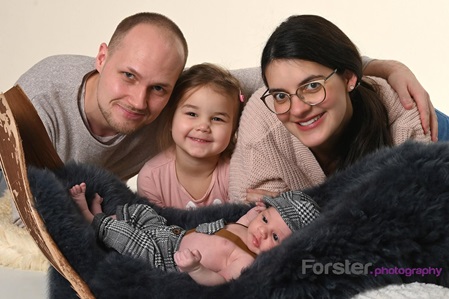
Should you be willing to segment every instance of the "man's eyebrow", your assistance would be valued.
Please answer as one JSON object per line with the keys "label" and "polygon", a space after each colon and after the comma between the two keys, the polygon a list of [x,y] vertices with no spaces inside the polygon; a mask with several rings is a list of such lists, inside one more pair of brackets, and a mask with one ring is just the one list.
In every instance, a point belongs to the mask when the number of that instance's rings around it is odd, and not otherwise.
{"label": "man's eyebrow", "polygon": [[136,75],[140,77],[141,76],[139,72],[135,69],[132,67],[129,66],[125,68],[128,69],[128,73],[129,72]]}
{"label": "man's eyebrow", "polygon": [[[127,68],[129,72],[133,74],[139,78],[143,76],[137,71],[137,70],[132,67],[128,66]],[[171,84],[162,82],[160,82],[152,84],[152,86],[161,86],[167,88],[171,88],[172,86]]]}

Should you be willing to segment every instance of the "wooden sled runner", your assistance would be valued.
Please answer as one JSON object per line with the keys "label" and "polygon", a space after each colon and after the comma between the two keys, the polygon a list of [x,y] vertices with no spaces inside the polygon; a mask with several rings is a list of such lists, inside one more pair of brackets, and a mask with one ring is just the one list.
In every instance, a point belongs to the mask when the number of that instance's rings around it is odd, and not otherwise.
{"label": "wooden sled runner", "polygon": [[41,217],[34,207],[34,200],[29,185],[27,175],[27,166],[31,165],[41,168],[53,169],[63,166],[63,163],[57,154],[34,107],[18,85],[0,95],[0,156],[1,168],[12,197],[19,214],[38,247],[56,270],[69,281],[80,298],[94,298],[89,288],[74,270],[62,254],[49,234]]}

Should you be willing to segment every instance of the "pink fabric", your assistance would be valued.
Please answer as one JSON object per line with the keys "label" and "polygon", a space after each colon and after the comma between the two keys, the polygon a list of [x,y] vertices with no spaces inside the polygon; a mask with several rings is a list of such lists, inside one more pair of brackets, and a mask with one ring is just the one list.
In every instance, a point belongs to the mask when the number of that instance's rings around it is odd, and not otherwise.
{"label": "pink fabric", "polygon": [[169,150],[161,153],[145,163],[143,167],[140,171],[137,178],[137,186],[138,194],[146,197],[152,202],[164,207],[174,207],[183,209],[187,209],[214,204],[220,204],[229,201],[228,193],[229,175],[229,160],[225,161],[220,160],[214,172],[209,188],[202,198],[198,199],[194,199],[181,184],[177,179],[175,165],[175,156],[173,151]]}

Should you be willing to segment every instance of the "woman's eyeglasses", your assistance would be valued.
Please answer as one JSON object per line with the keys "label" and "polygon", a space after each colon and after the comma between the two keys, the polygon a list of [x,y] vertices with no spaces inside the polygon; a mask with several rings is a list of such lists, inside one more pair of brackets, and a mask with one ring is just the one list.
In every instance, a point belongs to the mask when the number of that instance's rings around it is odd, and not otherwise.
{"label": "woman's eyeglasses", "polygon": [[261,99],[269,110],[276,114],[282,114],[286,113],[290,110],[291,106],[292,96],[296,95],[300,100],[309,105],[312,106],[318,105],[324,101],[326,97],[326,90],[324,86],[325,82],[337,72],[336,68],[330,75],[323,79],[319,80],[315,80],[304,84],[298,87],[298,88],[294,94],[290,94],[285,92],[278,91],[270,93],[268,88],[265,92],[260,99]]}

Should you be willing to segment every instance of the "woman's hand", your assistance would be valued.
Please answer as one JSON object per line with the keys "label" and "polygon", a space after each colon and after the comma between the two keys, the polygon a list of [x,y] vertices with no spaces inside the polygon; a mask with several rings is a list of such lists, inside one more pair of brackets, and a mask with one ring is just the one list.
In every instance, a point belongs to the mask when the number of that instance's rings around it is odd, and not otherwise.
{"label": "woman's hand", "polygon": [[246,201],[249,202],[257,202],[262,200],[264,196],[275,197],[279,195],[279,192],[274,192],[266,190],[260,189],[247,189]]}

